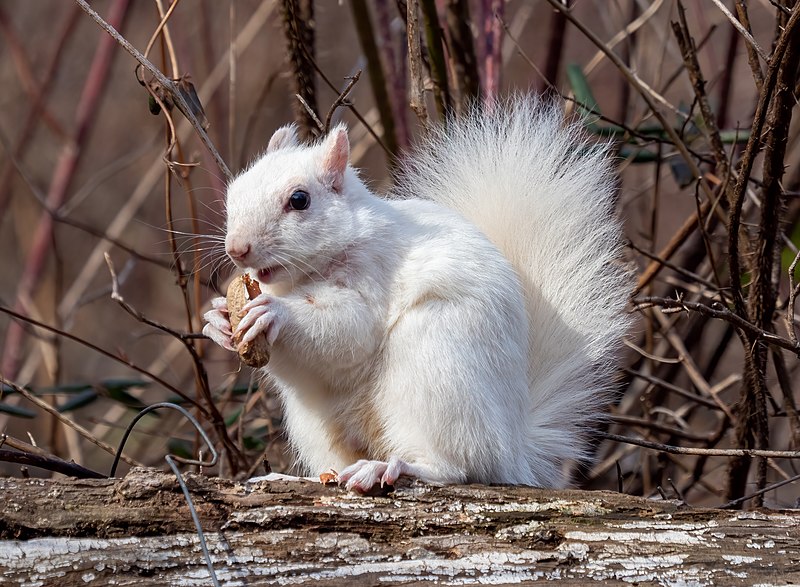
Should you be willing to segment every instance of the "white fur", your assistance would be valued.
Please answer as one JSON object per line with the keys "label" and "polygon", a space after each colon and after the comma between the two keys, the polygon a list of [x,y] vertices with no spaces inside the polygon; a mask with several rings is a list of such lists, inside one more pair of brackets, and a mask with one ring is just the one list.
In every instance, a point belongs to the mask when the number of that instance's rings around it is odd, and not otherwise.
{"label": "white fur", "polygon": [[[613,214],[613,179],[605,150],[584,141],[577,125],[564,125],[559,109],[526,96],[439,130],[406,164],[390,201],[374,197],[349,167],[342,173],[339,165],[348,148],[338,127],[323,142],[307,147],[296,144],[292,130],[281,129],[264,156],[230,185],[228,201],[228,242],[251,251],[239,264],[256,276],[261,268],[285,265],[263,284],[256,330],[268,332],[273,314],[279,329],[267,370],[279,386],[291,445],[306,472],[340,471],[359,460],[391,462],[382,468],[368,462],[354,475],[375,478],[369,471],[404,471],[435,482],[483,482],[559,486],[568,484],[564,462],[585,457],[583,433],[599,413],[609,389],[614,356],[628,321],[623,312],[629,290],[629,276],[615,264],[622,234]],[[286,210],[287,197],[299,188],[312,195],[308,210]],[[210,323],[206,328],[218,342],[231,340]]]}

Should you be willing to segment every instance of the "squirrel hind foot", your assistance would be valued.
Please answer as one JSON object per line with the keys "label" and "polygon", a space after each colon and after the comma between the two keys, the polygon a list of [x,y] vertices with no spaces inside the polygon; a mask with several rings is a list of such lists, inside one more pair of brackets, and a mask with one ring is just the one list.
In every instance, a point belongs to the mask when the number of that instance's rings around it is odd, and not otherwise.
{"label": "squirrel hind foot", "polygon": [[339,484],[344,486],[348,490],[363,494],[370,493],[377,489],[384,489],[388,487],[393,487],[400,476],[407,476],[416,477],[415,468],[411,465],[393,456],[388,461],[366,460],[362,459],[347,467],[338,475],[337,480]]}

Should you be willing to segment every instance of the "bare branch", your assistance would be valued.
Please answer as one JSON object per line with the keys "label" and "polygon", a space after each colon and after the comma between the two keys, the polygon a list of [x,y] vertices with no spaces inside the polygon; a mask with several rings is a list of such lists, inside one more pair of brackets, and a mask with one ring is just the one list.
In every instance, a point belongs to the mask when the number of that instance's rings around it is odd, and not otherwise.
{"label": "bare branch", "polygon": [[750,335],[767,343],[790,351],[800,358],[800,345],[789,340],[762,329],[742,318],[718,302],[713,302],[711,306],[702,303],[658,297],[644,297],[634,299],[633,302],[638,310],[651,306],[657,306],[683,310],[687,312],[692,311],[711,317],[726,321]]}
{"label": "bare branch", "polygon": [[109,34],[155,78],[159,84],[168,94],[194,128],[203,143],[208,149],[222,173],[229,182],[233,179],[232,173],[217,150],[200,122],[174,81],[169,79],[141,53],[90,7],[86,0],[75,0],[80,7],[95,20],[99,26]]}
{"label": "bare branch", "polygon": [[768,55],[764,51],[750,33],[728,9],[720,0],[712,0],[713,2],[737,30],[745,39],[750,46],[752,46],[758,55],[765,63],[769,63],[770,60]]}

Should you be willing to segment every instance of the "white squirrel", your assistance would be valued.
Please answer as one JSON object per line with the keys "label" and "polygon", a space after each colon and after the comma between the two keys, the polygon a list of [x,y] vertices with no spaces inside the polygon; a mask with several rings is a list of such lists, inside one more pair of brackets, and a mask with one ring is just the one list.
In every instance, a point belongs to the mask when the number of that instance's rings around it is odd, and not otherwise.
{"label": "white squirrel", "polygon": [[[616,354],[630,320],[623,311],[631,289],[630,275],[619,262],[622,229],[614,214],[615,184],[607,147],[588,142],[578,122],[565,122],[560,106],[529,96],[514,98],[431,131],[425,143],[406,159],[389,199],[373,195],[350,166],[347,130],[340,125],[315,145],[300,145],[293,125],[276,130],[264,155],[233,181],[228,189],[226,250],[234,263],[260,282],[263,293],[248,304],[238,329],[246,342],[264,331],[273,348],[266,370],[276,383],[283,403],[289,442],[301,467],[312,475],[333,469],[346,488],[365,492],[377,484],[393,484],[401,474],[439,483],[497,483],[560,487],[570,483],[566,463],[587,458],[586,434],[608,400]],[[216,299],[203,332],[228,350],[235,350],[224,298]]]}

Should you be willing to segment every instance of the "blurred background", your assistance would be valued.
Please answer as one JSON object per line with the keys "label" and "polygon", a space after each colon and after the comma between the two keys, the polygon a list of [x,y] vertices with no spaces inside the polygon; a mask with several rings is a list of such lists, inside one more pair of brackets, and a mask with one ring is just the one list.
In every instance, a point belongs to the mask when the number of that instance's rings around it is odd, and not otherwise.
{"label": "blurred background", "polygon": [[[791,20],[795,0],[490,0],[362,1],[262,0],[97,0],[90,6],[136,48],[180,87],[182,95],[201,104],[209,139],[233,174],[258,155],[277,126],[296,120],[308,139],[322,134],[309,112],[350,125],[353,164],[377,192],[390,187],[392,167],[423,131],[420,112],[435,124],[444,110],[458,115],[470,102],[520,92],[541,92],[563,101],[568,115],[582,117],[588,132],[616,145],[620,211],[630,243],[624,260],[637,270],[639,286],[629,309],[640,317],[628,340],[610,420],[594,440],[596,463],[575,470],[576,486],[682,498],[692,505],[720,505],[799,474],[797,462],[782,455],[754,459],[668,452],[610,440],[603,433],[700,450],[737,447],[797,451],[800,428],[793,395],[798,364],[789,268],[797,253],[798,183],[798,44]],[[262,474],[267,461],[274,471],[293,471],[282,435],[280,408],[269,388],[227,354],[199,337],[201,315],[233,274],[219,244],[226,174],[178,109],[153,115],[172,100],[156,80],[76,3],[60,0],[0,1],[0,376],[0,431],[9,435],[2,449],[56,456],[106,474],[124,429],[142,407],[161,401],[179,401],[202,421],[223,455],[213,472],[228,476]],[[195,457],[202,444],[194,428],[174,411],[145,416],[127,444],[121,473],[133,462],[162,467],[166,452]],[[736,505],[795,506],[797,485],[789,484]],[[49,471],[0,461],[2,474],[49,476]],[[116,271],[119,295],[130,311],[112,298],[112,277],[105,253]],[[408,37],[408,15],[417,12],[419,33]],[[731,232],[739,238],[736,262],[729,263]],[[415,81],[424,88],[424,99],[412,110]],[[762,113],[765,122],[750,145],[751,127]]]}

